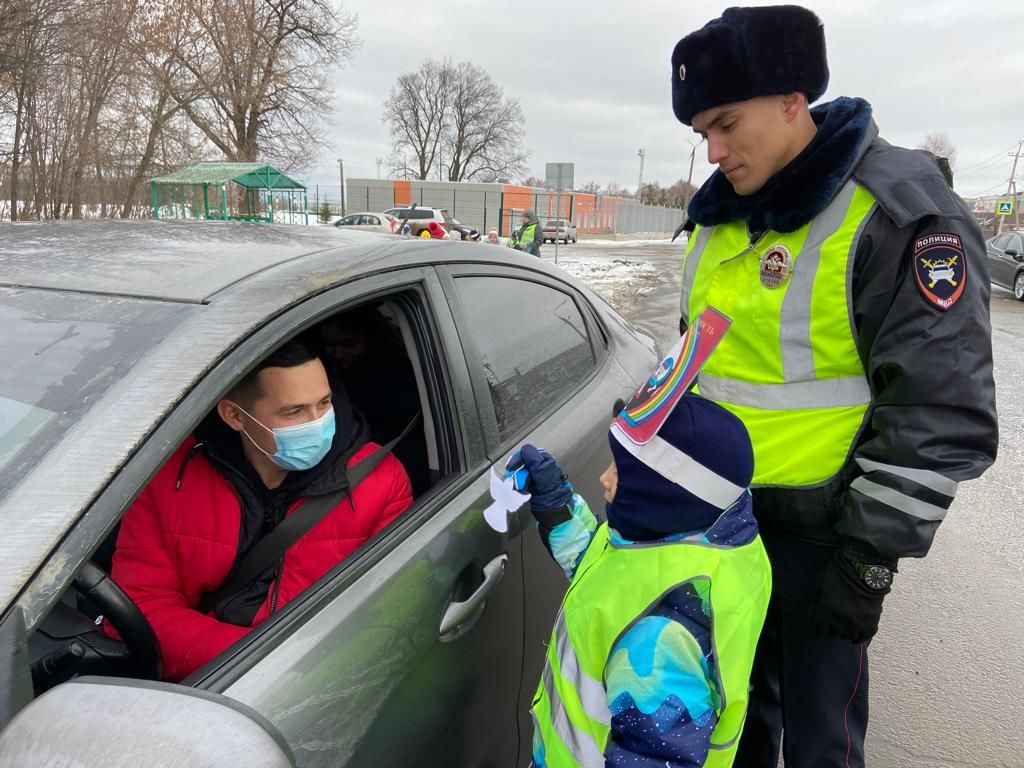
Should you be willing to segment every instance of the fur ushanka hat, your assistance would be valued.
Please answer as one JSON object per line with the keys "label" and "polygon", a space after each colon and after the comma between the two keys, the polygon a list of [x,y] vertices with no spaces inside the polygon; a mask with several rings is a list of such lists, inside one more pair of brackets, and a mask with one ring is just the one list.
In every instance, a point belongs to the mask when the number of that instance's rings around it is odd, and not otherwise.
{"label": "fur ushanka hat", "polygon": [[814,12],[799,6],[785,5],[764,7],[732,7],[700,29],[681,39],[675,47],[672,57],[672,97],[674,114],[683,123],[690,126],[695,115],[710,108],[758,97],[803,92],[810,104],[820,98],[826,90],[829,78],[823,26]]}

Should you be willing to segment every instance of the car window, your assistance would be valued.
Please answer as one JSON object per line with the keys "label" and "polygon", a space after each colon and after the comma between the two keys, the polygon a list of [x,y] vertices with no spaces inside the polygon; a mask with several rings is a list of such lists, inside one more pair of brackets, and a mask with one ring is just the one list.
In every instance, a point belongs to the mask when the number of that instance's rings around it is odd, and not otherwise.
{"label": "car window", "polygon": [[496,413],[500,436],[504,439],[513,436],[520,428],[549,407],[556,404],[578,384],[595,366],[595,360],[584,320],[573,298],[569,294],[539,283],[515,278],[473,276],[456,278],[455,282],[467,317],[469,331],[475,341]]}
{"label": "car window", "polygon": [[1004,234],[995,238],[992,242],[993,247],[1001,250],[1005,248],[1009,238],[1009,234]]}
{"label": "car window", "polygon": [[434,219],[434,213],[429,209],[411,209],[413,210],[401,211],[399,215],[403,218],[418,220]]}
{"label": "car window", "polygon": [[377,216],[369,215],[365,217],[365,223],[371,225],[379,225],[381,224],[380,220]]}
{"label": "car window", "polygon": [[1024,250],[1022,250],[1022,243],[1024,243],[1024,236],[1016,235],[1012,236],[1007,246],[1006,245],[1007,250],[1015,250],[1019,256]]}
{"label": "car window", "polygon": [[348,216],[341,219],[340,224],[347,226],[352,225],[357,225],[359,217],[352,215],[353,216]]}

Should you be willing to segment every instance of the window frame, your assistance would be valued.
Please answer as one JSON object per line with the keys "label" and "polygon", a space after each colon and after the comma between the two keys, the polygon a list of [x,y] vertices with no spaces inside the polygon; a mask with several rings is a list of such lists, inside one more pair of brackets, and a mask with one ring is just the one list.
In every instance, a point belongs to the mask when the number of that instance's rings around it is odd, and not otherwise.
{"label": "window frame", "polygon": [[[612,359],[608,332],[600,323],[597,312],[583,294],[569,283],[557,279],[543,272],[508,266],[480,264],[449,264],[436,268],[458,329],[478,407],[478,411],[489,453],[492,459],[503,456],[525,436],[594,381]],[[465,277],[485,277],[522,280],[535,283],[566,294],[573,300],[584,321],[595,364],[589,374],[579,380],[575,387],[566,390],[559,400],[539,410],[533,418],[519,426],[515,432],[503,439],[499,432],[497,415],[484,372],[479,363],[481,356],[474,337],[463,329],[471,327],[455,281]]]}
{"label": "window frame", "polygon": [[480,465],[487,462],[483,429],[476,414],[474,392],[463,351],[452,342],[457,339],[453,318],[434,269],[428,266],[360,277],[305,299],[281,313],[268,318],[241,341],[226,349],[220,361],[203,375],[176,406],[147,437],[99,495],[90,504],[63,542],[47,558],[61,557],[61,573],[52,573],[44,586],[37,577],[27,589],[55,589],[43,613],[48,612],[71,584],[72,576],[110,534],[145,487],[183,441],[231,387],[277,346],[309,329],[333,314],[373,301],[398,300],[415,292],[419,294],[420,333],[416,340],[431,345],[435,377],[425,383],[439,413],[434,414],[435,422],[441,421],[454,445],[438,447],[439,453],[448,452],[457,465],[446,478],[425,492],[403,515],[325,575],[300,598],[295,599],[212,662],[184,680],[183,684],[211,690],[223,689],[250,670],[283,638],[301,629],[307,620],[342,592],[356,584],[363,573],[384,558],[475,480]]}

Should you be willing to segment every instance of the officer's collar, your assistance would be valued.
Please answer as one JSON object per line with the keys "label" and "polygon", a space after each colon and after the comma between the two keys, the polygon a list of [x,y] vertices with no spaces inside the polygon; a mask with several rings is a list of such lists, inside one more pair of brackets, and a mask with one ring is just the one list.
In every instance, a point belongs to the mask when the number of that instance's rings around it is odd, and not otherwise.
{"label": "officer's collar", "polygon": [[864,99],[841,97],[811,110],[811,115],[818,127],[815,137],[804,150],[757,193],[747,196],[737,195],[721,171],[716,170],[694,197],[688,208],[689,218],[703,226],[712,226],[738,220],[746,221],[750,231],[774,230],[780,232],[792,232],[805,225],[823,211],[849,177],[857,163],[877,134],[870,105]]}

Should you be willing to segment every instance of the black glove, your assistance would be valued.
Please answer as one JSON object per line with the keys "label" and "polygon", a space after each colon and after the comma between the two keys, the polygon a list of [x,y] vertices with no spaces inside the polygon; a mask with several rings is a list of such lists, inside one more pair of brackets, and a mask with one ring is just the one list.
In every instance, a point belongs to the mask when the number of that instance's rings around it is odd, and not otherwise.
{"label": "black glove", "polygon": [[812,625],[816,632],[857,643],[862,643],[871,639],[877,632],[883,604],[884,597],[891,591],[891,587],[876,590],[867,586],[856,571],[854,563],[838,549],[821,578],[818,604],[812,610]]}

